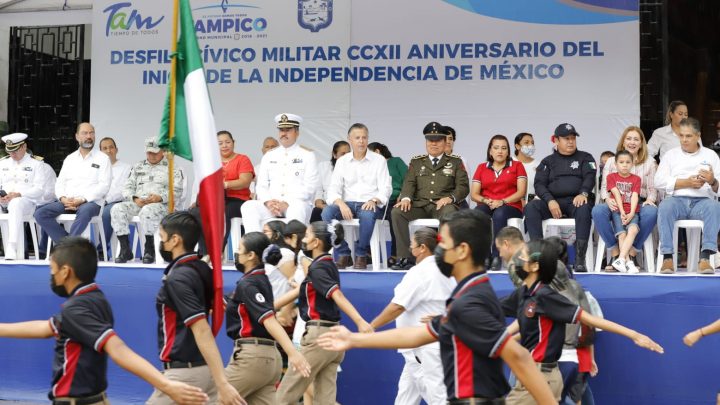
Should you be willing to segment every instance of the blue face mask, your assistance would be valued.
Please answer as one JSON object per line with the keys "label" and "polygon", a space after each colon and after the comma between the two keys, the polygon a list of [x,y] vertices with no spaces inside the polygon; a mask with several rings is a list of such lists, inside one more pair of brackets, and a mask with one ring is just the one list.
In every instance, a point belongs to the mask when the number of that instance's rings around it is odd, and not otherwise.
{"label": "blue face mask", "polygon": [[535,146],[533,145],[523,145],[520,150],[522,153],[530,157],[531,157],[534,155],[535,151]]}

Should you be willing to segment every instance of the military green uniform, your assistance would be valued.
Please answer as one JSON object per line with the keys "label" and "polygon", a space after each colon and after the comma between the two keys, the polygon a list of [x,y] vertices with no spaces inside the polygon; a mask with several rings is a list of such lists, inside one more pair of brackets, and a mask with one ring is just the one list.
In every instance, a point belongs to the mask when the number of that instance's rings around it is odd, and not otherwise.
{"label": "military green uniform", "polygon": [[[134,165],[126,182],[123,192],[124,201],[114,205],[111,210],[111,225],[116,234],[120,236],[129,234],[129,224],[133,216],[139,216],[141,228],[145,235],[154,235],[158,228],[161,220],[167,213],[168,189],[169,185],[168,176],[168,160],[164,158],[154,166],[145,160]],[[162,202],[147,204],[141,208],[132,200],[136,197],[145,198],[153,194],[162,197]],[[183,175],[181,170],[174,169],[174,195],[179,197],[182,193],[182,187]]]}
{"label": "military green uniform", "polygon": [[[445,215],[458,210],[458,206],[467,196],[469,192],[469,180],[467,172],[460,157],[456,155],[442,155],[437,164],[433,165],[431,158],[428,154],[412,157],[398,200],[410,199],[413,207],[405,213],[398,208],[392,209],[392,219],[396,240],[398,257],[412,257],[409,250],[410,238],[408,224],[412,220],[424,218],[439,218]],[[443,206],[440,210],[436,209],[435,201],[447,197],[451,197],[454,203]]]}

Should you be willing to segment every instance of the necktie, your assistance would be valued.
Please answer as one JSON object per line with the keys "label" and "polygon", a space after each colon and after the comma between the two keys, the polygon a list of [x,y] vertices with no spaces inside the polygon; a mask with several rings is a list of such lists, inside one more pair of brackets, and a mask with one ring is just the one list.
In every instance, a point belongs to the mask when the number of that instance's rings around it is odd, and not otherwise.
{"label": "necktie", "polygon": [[439,159],[437,158],[432,158],[433,169],[434,168],[437,166]]}

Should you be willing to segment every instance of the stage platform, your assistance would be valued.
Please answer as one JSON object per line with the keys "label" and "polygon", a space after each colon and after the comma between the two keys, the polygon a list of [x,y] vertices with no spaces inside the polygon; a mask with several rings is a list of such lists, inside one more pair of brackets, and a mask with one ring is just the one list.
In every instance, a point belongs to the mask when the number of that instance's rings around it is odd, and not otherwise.
{"label": "stage platform", "polygon": [[[606,333],[598,334],[596,350],[599,375],[590,381],[597,404],[627,405],[713,404],[720,384],[720,335],[703,339],[691,350],[680,341],[686,332],[720,317],[720,276],[650,275],[581,274],[577,278],[598,299],[607,318],[618,321],[649,335],[665,347],[665,355],[659,355],[637,348],[629,340]],[[113,265],[102,263],[97,280],[113,306],[117,332],[133,349],[157,365],[156,317],[154,298],[160,283],[163,268],[138,265]],[[394,351],[355,350],[347,353],[338,380],[338,401],[344,405],[377,404],[392,404],[396,391],[396,383],[402,367],[402,357]],[[47,318],[59,310],[62,300],[49,291],[49,270],[46,262],[20,261],[12,264],[0,264],[0,323]],[[36,341],[0,339],[0,400],[45,401],[50,382],[53,340]],[[394,287],[402,277],[403,272],[341,272],[342,289],[368,321],[376,316],[389,301]],[[142,404],[152,391],[149,385],[110,362],[108,394],[114,404]],[[505,273],[491,274],[491,281],[499,296],[509,294],[511,285]],[[217,340],[224,359],[228,359],[232,344],[222,330]],[[240,274],[228,268],[224,273],[226,291],[231,291]]]}

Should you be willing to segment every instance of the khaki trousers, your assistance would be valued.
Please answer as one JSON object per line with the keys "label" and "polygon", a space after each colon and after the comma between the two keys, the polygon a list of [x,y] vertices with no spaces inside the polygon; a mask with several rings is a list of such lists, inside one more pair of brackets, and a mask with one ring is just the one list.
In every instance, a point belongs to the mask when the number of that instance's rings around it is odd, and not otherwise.
{"label": "khaki trousers", "polygon": [[[506,405],[535,405],[536,402],[530,393],[518,379],[514,387],[506,398]],[[554,367],[550,372],[542,372],[542,374],[545,378],[557,402],[561,401],[560,400],[563,387],[562,377],[558,367]],[[536,363],[539,369],[540,364]]]}
{"label": "khaki trousers", "polygon": [[278,349],[274,346],[247,343],[235,348],[225,371],[227,377],[230,383],[250,405],[273,405],[277,403],[276,396],[276,383],[280,380],[282,369],[282,360]]}
{"label": "khaki trousers", "polygon": [[278,388],[278,404],[287,405],[296,405],[309,385],[314,382],[314,405],[335,405],[336,391],[337,370],[344,357],[344,352],[333,352],[322,349],[316,343],[316,339],[322,334],[328,331],[329,327],[322,326],[308,325],[302,338],[300,351],[311,366],[311,374],[309,378],[304,378],[295,370],[289,367]]}
{"label": "khaki trousers", "polygon": [[[189,368],[185,368],[169,369],[164,371],[164,376],[170,380],[183,382],[189,385],[197,387],[201,389],[208,395],[209,399],[208,403],[213,404],[217,403],[217,389],[214,380],[213,381],[208,365]],[[150,398],[147,400],[146,405],[170,405],[175,403],[171,398],[161,391],[155,389]]]}

